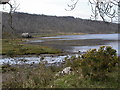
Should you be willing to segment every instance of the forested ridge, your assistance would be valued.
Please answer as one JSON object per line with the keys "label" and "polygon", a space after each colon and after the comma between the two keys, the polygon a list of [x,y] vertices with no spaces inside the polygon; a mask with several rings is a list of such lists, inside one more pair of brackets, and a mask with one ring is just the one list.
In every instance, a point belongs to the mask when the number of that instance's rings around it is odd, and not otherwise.
{"label": "forested ridge", "polygon": [[[18,13],[13,13],[12,16],[12,24],[15,32],[18,33],[28,32],[31,33],[54,33],[58,32],[57,33],[61,32],[64,33],[69,33],[67,32],[72,33],[117,33],[118,31],[118,25],[114,23],[108,23],[101,21],[94,21],[85,19],[70,17],[72,16],[60,16],[62,17],[55,16],[39,15],[34,14],[20,13],[16,12]],[[12,31],[10,27],[10,15],[7,13],[3,13],[3,32],[8,32]]]}

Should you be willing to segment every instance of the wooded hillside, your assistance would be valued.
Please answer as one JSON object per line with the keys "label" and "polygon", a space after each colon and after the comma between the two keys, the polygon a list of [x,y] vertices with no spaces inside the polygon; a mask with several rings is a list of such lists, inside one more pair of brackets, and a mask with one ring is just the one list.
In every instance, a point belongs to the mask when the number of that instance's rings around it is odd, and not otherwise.
{"label": "wooded hillside", "polygon": [[[34,33],[55,33],[59,32],[68,33],[74,33],[72,32],[77,33],[117,33],[118,29],[118,25],[114,23],[115,24],[111,23],[107,23],[100,21],[94,21],[88,20],[77,18],[72,17],[68,16],[64,17],[51,16],[41,15],[32,14],[22,13],[14,13],[12,14],[13,26],[14,28],[16,33],[21,33],[25,32]],[[10,16],[9,17],[8,13],[3,13],[3,32],[10,32],[11,30],[9,26]]]}

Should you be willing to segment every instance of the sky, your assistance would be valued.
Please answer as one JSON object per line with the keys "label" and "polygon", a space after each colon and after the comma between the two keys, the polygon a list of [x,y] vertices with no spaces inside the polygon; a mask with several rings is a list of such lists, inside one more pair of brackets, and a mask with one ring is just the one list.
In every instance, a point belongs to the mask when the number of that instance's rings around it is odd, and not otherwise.
{"label": "sky", "polygon": [[[91,10],[91,6],[90,5],[89,0],[79,0],[79,2],[77,4],[75,9],[71,11],[66,11],[65,9],[69,10],[70,9],[67,5],[69,4],[70,6],[73,2],[71,1],[78,1],[76,0],[15,0],[16,1],[16,5],[19,5],[18,9],[15,11],[20,12],[21,12],[33,14],[41,14],[53,16],[72,16],[76,18],[89,19],[91,18],[91,15],[93,15]],[[6,11],[10,11],[10,8],[8,4],[4,5],[5,6],[1,5],[0,6],[0,11]],[[15,3],[13,2],[14,0],[10,0],[10,3],[14,6],[13,4]],[[115,19],[114,18],[113,22],[117,22],[119,20]],[[104,18],[108,21],[110,21],[110,18],[106,18],[108,17]],[[102,20],[99,15],[99,18],[96,20]],[[3,9],[4,7],[4,10]]]}
{"label": "sky", "polygon": [[[46,15],[59,16],[71,16],[79,18],[88,19],[90,19],[91,13],[92,15],[90,5],[88,4],[88,0],[79,0],[79,1],[75,9],[71,11],[66,11],[65,9],[69,10],[69,6],[68,8],[67,4],[71,4],[71,0],[16,0],[16,3],[19,4],[20,4],[18,8],[19,9],[15,11],[19,12],[23,12],[33,14],[42,14]],[[8,11],[9,10],[9,6],[8,5],[4,5],[4,9],[5,7],[4,11]],[[3,5],[0,5],[0,11],[3,11]],[[11,0],[12,3],[13,0]]]}

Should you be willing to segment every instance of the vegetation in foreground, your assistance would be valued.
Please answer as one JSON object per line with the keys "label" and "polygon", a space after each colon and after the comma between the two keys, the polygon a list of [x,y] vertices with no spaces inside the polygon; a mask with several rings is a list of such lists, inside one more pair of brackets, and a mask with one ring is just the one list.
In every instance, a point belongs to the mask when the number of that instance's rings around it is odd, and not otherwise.
{"label": "vegetation in foreground", "polygon": [[2,42],[2,53],[0,53],[0,54],[9,56],[22,55],[26,55],[31,54],[29,55],[33,54],[37,55],[42,54],[54,54],[61,53],[61,51],[59,51],[59,50],[47,47],[38,45],[24,44],[23,43],[25,39],[3,39]]}
{"label": "vegetation in foreground", "polygon": [[[106,47],[102,46],[104,47],[100,47],[98,50],[94,49],[87,51],[87,53],[82,55],[77,58],[75,57],[71,57],[70,59],[66,59],[65,62],[65,64],[58,66],[47,66],[47,68],[44,64],[40,63],[37,67],[30,65],[26,65],[13,67],[9,65],[5,64],[7,65],[2,66],[3,74],[3,88],[42,88],[40,87],[47,88],[45,87],[50,88],[118,88],[119,86],[120,80],[119,78],[120,76],[118,72],[119,69],[118,64],[118,60],[119,60],[115,50],[108,46]],[[72,68],[72,72],[69,74],[65,74],[57,76],[56,75],[59,71],[68,66]]]}

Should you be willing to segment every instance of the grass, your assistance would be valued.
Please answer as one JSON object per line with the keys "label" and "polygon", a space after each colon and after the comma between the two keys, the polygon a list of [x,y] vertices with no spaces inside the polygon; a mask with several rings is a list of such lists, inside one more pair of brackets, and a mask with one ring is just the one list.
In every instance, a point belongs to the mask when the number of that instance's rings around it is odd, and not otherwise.
{"label": "grass", "polygon": [[[77,83],[78,79],[78,76],[76,75],[66,75],[64,76],[59,78],[54,81],[54,87],[61,88],[73,88],[77,87],[78,81]],[[77,80],[77,81],[76,82],[76,80]]]}
{"label": "grass", "polygon": [[[46,67],[42,64],[40,64],[36,67],[34,67],[27,65],[13,67],[9,65],[4,66],[2,67],[4,71],[3,72],[3,88],[117,88],[120,81],[118,78],[119,76],[118,72],[118,68],[116,66],[114,70],[114,71],[109,73],[108,75],[109,77],[102,81],[93,80],[88,77],[83,77],[78,73],[74,72],[73,74],[68,74],[55,78],[55,74],[57,73],[57,70],[55,71],[49,67]],[[57,66],[53,68],[58,68]],[[60,70],[60,67],[59,68]]]}
{"label": "grass", "polygon": [[[98,81],[92,80],[89,78],[85,78],[79,77],[81,76],[77,74],[73,75],[66,75],[62,77],[57,79],[57,80],[54,81],[54,87],[59,88],[118,88],[119,84],[118,86],[119,81],[118,83],[118,76],[119,78],[118,73],[119,72],[115,71],[111,73],[109,73],[109,75],[110,77],[107,79],[103,81]],[[112,76],[110,76],[111,74]]]}
{"label": "grass", "polygon": [[31,54],[29,55],[34,54],[38,55],[41,54],[55,54],[60,53],[60,51],[55,49],[43,46],[37,45],[27,44],[23,44],[24,40],[22,39],[3,39],[2,42],[2,53],[0,53],[0,54],[5,55],[11,56],[14,55],[26,55]]}
{"label": "grass", "polygon": [[53,33],[45,34],[47,33],[43,34],[44,33],[41,34],[33,35],[33,37],[48,37],[52,36],[65,35],[84,35],[86,33],[66,33],[60,32],[58,33]]}
{"label": "grass", "polygon": [[2,53],[2,39],[0,39],[0,53]]}
{"label": "grass", "polygon": [[40,64],[42,65],[40,65],[36,68],[28,66],[29,67],[25,66],[27,67],[22,66],[22,67],[17,66],[15,70],[13,72],[13,70],[3,73],[4,77],[3,78],[3,88],[7,87],[8,88],[35,88],[46,87],[46,85],[48,85],[51,80],[52,77],[53,79],[53,73],[47,68],[43,66],[45,65]]}
{"label": "grass", "polygon": [[[72,59],[72,64],[67,64],[68,65],[72,67],[76,67],[77,68],[73,69],[73,73],[69,74],[62,75],[58,77],[55,77],[55,74],[62,70],[62,69],[66,67],[66,62],[65,63],[63,66],[46,67],[44,64],[40,64],[37,66],[32,65],[12,66],[8,64],[2,66],[2,75],[4,76],[3,78],[2,85],[3,83],[3,88],[118,88],[119,86],[120,80],[119,78],[120,76],[118,72],[119,70],[118,66],[116,66],[109,72],[107,72],[107,76],[109,76],[103,80],[95,80],[90,78],[90,76],[82,76],[83,74],[80,69],[82,67],[76,64],[81,63],[76,61],[79,60],[81,60],[80,56],[79,58],[70,58],[70,62]],[[21,44],[25,41],[21,39],[3,39],[2,42],[3,42],[2,44],[3,50],[1,54],[2,54],[10,56],[20,55],[37,54],[43,54],[41,53],[47,54],[51,53],[53,54],[60,53],[60,51],[58,50],[47,47],[37,45],[25,44]],[[89,67],[87,65],[84,67],[88,70]],[[107,57],[106,62],[108,59]],[[82,69],[83,71],[84,69],[84,68]],[[98,78],[100,78],[99,76]]]}
{"label": "grass", "polygon": [[[18,40],[17,36],[16,38],[12,38],[9,36],[13,36],[11,35],[5,35],[7,34],[3,35],[7,37],[7,38],[0,41],[3,41],[1,42],[0,42],[0,46],[3,46],[1,47],[0,48],[0,54],[5,55],[11,56],[16,55],[26,55],[31,54],[29,55],[34,54],[38,55],[41,54],[54,54],[61,53],[61,51],[57,49],[51,48],[47,45],[46,46],[42,45],[43,46],[37,45],[26,44],[22,44],[24,41],[24,39],[20,38]],[[32,37],[42,37],[49,36],[64,35],[80,35],[85,33],[63,33],[59,32],[61,33],[57,33],[51,34],[52,33],[46,34],[41,34],[35,35]],[[35,39],[37,38],[34,38],[31,40]],[[11,38],[10,40],[9,37]]]}

